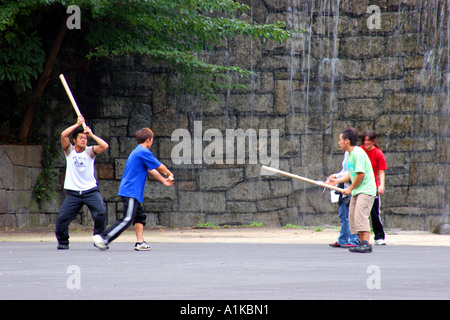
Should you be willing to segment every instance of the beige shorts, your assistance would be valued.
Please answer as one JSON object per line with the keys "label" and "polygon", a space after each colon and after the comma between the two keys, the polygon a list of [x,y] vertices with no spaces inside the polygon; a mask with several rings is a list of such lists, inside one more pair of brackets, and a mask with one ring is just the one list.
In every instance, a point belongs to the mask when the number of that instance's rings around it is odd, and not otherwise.
{"label": "beige shorts", "polygon": [[369,220],[370,214],[373,204],[375,197],[362,193],[355,196],[352,196],[349,209],[349,218],[350,230],[352,234],[356,234],[365,231],[370,232],[370,224]]}

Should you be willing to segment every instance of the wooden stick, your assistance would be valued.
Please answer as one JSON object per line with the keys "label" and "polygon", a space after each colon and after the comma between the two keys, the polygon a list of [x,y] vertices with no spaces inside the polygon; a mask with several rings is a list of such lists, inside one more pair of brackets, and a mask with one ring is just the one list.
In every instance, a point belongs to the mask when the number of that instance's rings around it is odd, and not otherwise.
{"label": "wooden stick", "polygon": [[264,166],[263,164],[262,169],[278,174],[282,175],[295,179],[299,180],[319,186],[337,191],[341,193],[342,193],[344,189],[328,185],[321,181],[317,181],[313,180],[300,176],[290,173],[283,171],[270,167]]}
{"label": "wooden stick", "polygon": [[[81,115],[81,113],[74,98],[70,89],[63,74],[59,74],[61,75],[59,77],[63,85],[70,100],[75,111],[78,117],[79,116]],[[82,124],[83,128],[86,128],[86,125],[84,121]]]}

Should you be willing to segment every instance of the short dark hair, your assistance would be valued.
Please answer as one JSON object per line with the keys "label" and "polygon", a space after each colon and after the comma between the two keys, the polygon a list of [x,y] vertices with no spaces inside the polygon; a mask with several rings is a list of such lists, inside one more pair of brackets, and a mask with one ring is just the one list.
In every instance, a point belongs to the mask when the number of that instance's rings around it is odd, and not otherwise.
{"label": "short dark hair", "polygon": [[351,147],[352,146],[356,146],[357,144],[357,138],[358,140],[357,134],[353,128],[347,128],[341,132],[342,135],[344,140],[349,139]]}
{"label": "short dark hair", "polygon": [[368,139],[373,142],[375,147],[378,147],[376,148],[380,149],[377,143],[377,137],[375,132],[371,130],[365,130],[362,135],[361,139],[361,143],[363,146],[366,136],[370,138]]}
{"label": "short dark hair", "polygon": [[72,134],[72,139],[76,140],[78,136],[80,133],[84,133],[84,129],[82,128],[77,128]]}
{"label": "short dark hair", "polygon": [[153,139],[154,135],[151,129],[147,128],[143,128],[136,131],[136,138],[139,144],[144,143],[148,138]]}

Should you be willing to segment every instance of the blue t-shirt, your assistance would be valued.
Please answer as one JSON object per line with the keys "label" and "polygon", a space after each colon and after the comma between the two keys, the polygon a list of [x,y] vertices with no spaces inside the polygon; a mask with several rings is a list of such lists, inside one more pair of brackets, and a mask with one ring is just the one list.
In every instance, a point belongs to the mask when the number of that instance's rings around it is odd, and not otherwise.
{"label": "blue t-shirt", "polygon": [[144,199],[144,191],[148,170],[153,170],[160,166],[161,162],[156,158],[150,150],[140,145],[138,145],[130,154],[127,160],[124,172],[120,183],[118,195],[120,196],[131,197],[136,199],[142,203]]}

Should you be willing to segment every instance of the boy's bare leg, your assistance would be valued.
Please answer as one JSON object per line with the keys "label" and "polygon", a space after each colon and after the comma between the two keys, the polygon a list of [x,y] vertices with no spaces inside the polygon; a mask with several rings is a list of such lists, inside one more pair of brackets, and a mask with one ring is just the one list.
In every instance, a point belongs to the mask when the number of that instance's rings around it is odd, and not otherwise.
{"label": "boy's bare leg", "polygon": [[361,244],[363,242],[361,241],[365,241],[369,242],[370,238],[370,232],[364,231],[360,231],[362,232],[358,232],[358,236],[359,238]]}
{"label": "boy's bare leg", "polygon": [[144,225],[140,223],[135,223],[135,225],[134,225],[137,241],[137,242],[141,243],[145,240],[143,240],[143,235]]}

